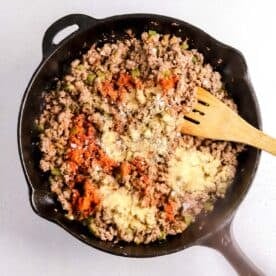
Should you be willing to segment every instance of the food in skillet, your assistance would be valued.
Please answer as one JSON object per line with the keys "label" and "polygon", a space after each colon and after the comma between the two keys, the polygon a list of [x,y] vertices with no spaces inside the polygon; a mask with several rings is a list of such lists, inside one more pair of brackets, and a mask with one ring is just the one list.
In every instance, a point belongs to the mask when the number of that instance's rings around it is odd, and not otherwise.
{"label": "food in skillet", "polygon": [[93,45],[85,55],[71,63],[70,72],[59,82],[54,90],[45,92],[43,110],[36,123],[40,132],[40,149],[43,155],[39,165],[44,172],[50,172],[49,179],[51,190],[57,197],[69,219],[80,221],[88,227],[94,235],[101,239],[116,242],[121,240],[138,243],[147,243],[183,232],[195,219],[200,212],[212,210],[214,202],[218,197],[223,197],[235,174],[238,153],[243,150],[243,146],[235,143],[209,140],[182,134],[180,130],[184,114],[192,110],[196,100],[196,86],[200,86],[208,90],[235,111],[236,106],[223,87],[219,73],[214,71],[210,65],[204,63],[203,55],[194,49],[189,49],[188,41],[168,34],[162,35],[152,31],[144,32],[140,38],[135,38],[129,29],[129,38],[113,43],[107,43],[100,47]]}

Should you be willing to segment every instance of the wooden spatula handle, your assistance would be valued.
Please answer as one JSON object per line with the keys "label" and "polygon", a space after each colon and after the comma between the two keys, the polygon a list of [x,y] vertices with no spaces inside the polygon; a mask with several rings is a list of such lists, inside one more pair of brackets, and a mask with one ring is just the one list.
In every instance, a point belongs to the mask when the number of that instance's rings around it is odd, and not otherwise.
{"label": "wooden spatula handle", "polygon": [[244,125],[244,130],[241,134],[240,142],[242,142],[261,149],[270,153],[274,155],[276,155],[276,139],[269,136],[258,129],[255,128],[249,124],[245,121],[242,122],[246,125]]}
{"label": "wooden spatula handle", "polygon": [[252,145],[256,147],[266,151],[274,155],[276,155],[276,139],[271,137],[264,133],[258,130],[257,131],[255,138],[256,139],[252,139]]}

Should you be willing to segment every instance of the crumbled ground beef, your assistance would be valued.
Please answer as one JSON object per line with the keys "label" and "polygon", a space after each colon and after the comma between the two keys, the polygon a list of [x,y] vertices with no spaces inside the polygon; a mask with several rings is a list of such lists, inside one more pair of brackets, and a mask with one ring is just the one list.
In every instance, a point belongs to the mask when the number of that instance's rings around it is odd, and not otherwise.
{"label": "crumbled ground beef", "polygon": [[196,86],[202,86],[237,112],[236,106],[223,88],[220,75],[209,64],[205,64],[203,55],[194,49],[189,49],[188,41],[168,34],[162,35],[152,31],[143,33],[140,38],[135,38],[128,30],[129,38],[115,43],[106,43],[100,49],[95,45],[79,59],[72,62],[70,71],[58,84],[55,90],[45,92],[45,108],[36,122],[40,132],[40,149],[43,155],[40,164],[42,171],[51,171],[50,182],[51,190],[61,203],[69,218],[81,221],[97,236],[103,240],[116,241],[123,240],[138,243],[148,243],[167,236],[183,232],[199,213],[204,210],[211,210],[216,197],[223,197],[234,176],[237,164],[237,155],[244,147],[233,143],[197,138],[179,132],[184,113],[191,111],[196,102]]}

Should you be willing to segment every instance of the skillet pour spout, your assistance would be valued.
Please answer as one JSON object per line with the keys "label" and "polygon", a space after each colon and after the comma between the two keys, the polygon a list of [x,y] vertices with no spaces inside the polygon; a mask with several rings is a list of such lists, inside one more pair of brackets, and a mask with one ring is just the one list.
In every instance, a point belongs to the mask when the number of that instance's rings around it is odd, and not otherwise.
{"label": "skillet pour spout", "polygon": [[[241,116],[255,127],[261,128],[260,114],[256,97],[248,75],[245,60],[239,51],[216,40],[203,31],[183,21],[161,15],[147,14],[129,14],[110,17],[103,19],[95,19],[86,15],[78,14],[72,14],[59,19],[50,26],[44,36],[42,46],[43,58],[28,85],[23,97],[20,109],[18,123],[18,138],[19,154],[26,179],[29,186],[31,204],[34,211],[42,217],[55,223],[81,241],[93,247],[116,255],[132,257],[151,257],[164,255],[176,252],[194,245],[204,245],[219,250],[229,261],[240,275],[264,275],[241,251],[234,239],[231,230],[231,225],[235,212],[251,186],[260,159],[260,151],[250,147],[239,156],[239,163],[236,175],[224,198],[217,201],[213,212],[200,216],[184,233],[170,237],[164,242],[157,242],[145,245],[137,245],[130,243],[114,243],[101,241],[90,234],[87,229],[75,221],[70,221],[63,216],[61,208],[51,194],[48,183],[47,176],[41,172],[38,166],[40,158],[40,154],[37,144],[37,132],[33,123],[40,113],[42,104],[42,91],[54,84],[56,76],[60,77],[64,74],[66,66],[74,59],[79,57],[95,42],[99,44],[115,41],[125,36],[125,30],[131,28],[137,36],[151,29],[161,33],[170,33],[188,39],[191,47],[199,50],[204,55],[206,62],[211,64],[215,70],[220,71],[227,90],[237,104]],[[78,25],[78,30],[74,32],[57,44],[52,41],[60,31],[72,25]]]}

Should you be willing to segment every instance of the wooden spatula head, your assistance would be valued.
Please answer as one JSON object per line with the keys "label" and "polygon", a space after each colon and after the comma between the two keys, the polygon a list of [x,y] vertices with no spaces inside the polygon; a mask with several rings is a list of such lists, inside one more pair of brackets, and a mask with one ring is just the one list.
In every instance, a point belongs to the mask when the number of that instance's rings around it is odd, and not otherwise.
{"label": "wooden spatula head", "polygon": [[235,112],[205,89],[198,87],[197,90],[197,99],[198,101],[192,112],[184,115],[184,122],[181,126],[181,131],[186,134],[218,140],[222,140],[245,143],[265,150],[275,155],[276,155],[276,139],[271,138],[249,124],[244,120]]}
{"label": "wooden spatula head", "polygon": [[229,130],[229,117],[232,121],[233,116],[236,115],[233,111],[224,104],[210,93],[203,88],[197,87],[197,99],[198,101],[194,108],[192,112],[189,113],[184,116],[185,120],[182,127],[182,130],[184,133],[202,137],[207,138],[222,140],[231,140],[230,133],[233,134]]}

